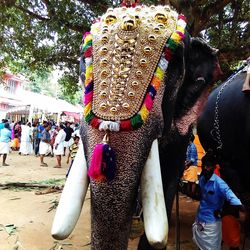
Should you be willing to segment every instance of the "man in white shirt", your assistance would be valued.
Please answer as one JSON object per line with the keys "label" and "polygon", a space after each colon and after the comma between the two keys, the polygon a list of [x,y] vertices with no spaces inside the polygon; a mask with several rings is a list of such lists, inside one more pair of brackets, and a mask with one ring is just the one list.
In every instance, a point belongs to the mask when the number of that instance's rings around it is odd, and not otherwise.
{"label": "man in white shirt", "polygon": [[61,168],[61,155],[65,154],[64,153],[64,143],[66,136],[66,134],[64,130],[64,127],[61,123],[60,126],[58,128],[58,133],[55,139],[54,148],[54,153],[56,156],[57,162],[57,166],[56,164],[55,168]]}

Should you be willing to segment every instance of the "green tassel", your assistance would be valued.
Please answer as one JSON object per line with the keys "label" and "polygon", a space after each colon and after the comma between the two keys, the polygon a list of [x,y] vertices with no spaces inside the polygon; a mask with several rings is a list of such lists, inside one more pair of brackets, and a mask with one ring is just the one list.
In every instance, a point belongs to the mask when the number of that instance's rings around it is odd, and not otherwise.
{"label": "green tassel", "polygon": [[140,114],[138,114],[134,116],[131,120],[131,122],[133,129],[136,129],[142,126],[143,125],[143,121]]}
{"label": "green tassel", "polygon": [[87,123],[91,123],[90,122],[94,117],[95,116],[93,112],[91,111],[90,111],[85,118],[85,120]]}

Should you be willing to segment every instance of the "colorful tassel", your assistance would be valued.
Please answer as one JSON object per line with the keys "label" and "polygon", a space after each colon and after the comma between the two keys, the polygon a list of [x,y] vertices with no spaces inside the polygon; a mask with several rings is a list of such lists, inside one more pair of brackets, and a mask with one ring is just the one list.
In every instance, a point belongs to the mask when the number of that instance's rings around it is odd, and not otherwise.
{"label": "colorful tassel", "polygon": [[88,175],[91,179],[96,181],[99,182],[110,181],[114,179],[116,171],[116,159],[114,150],[110,147],[109,142],[109,138],[108,133],[106,133],[101,144],[97,144],[94,149],[89,169],[88,170]]}

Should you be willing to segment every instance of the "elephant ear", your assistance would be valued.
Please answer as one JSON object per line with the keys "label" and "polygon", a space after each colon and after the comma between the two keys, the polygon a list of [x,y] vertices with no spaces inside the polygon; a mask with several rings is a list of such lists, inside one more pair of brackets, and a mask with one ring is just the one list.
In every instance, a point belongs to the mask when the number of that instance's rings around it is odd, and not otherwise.
{"label": "elephant ear", "polygon": [[189,36],[186,32],[184,42],[180,43],[173,56],[168,66],[166,73],[165,80],[165,84],[166,86],[163,98],[162,105],[162,110],[164,121],[164,129],[163,136],[167,134],[171,125],[173,116],[174,116],[175,112],[176,101],[178,92],[180,88],[183,83],[185,72],[185,47],[188,46],[189,40]]}
{"label": "elephant ear", "polygon": [[190,43],[185,52],[185,77],[182,85],[181,85],[177,95],[175,113],[174,115],[175,125],[181,135],[187,134],[189,128],[192,123],[196,121],[204,106],[207,100],[209,94],[209,90],[214,83],[215,79],[220,71],[215,49],[211,47],[203,40],[199,38],[191,38]]}

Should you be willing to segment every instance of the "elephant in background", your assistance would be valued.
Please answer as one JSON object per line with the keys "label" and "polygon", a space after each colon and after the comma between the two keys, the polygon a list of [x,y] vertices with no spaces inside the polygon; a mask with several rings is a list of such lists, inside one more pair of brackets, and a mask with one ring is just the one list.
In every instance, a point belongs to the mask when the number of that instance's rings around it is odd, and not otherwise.
{"label": "elephant in background", "polygon": [[[164,197],[155,192],[150,206],[148,199],[143,205],[157,209],[157,203],[166,204],[161,202],[166,200],[168,215],[170,213],[179,178],[184,167],[186,147],[191,124],[195,121],[205,102],[211,85],[220,72],[216,51],[199,38],[190,38],[186,32],[184,40],[177,45],[167,68],[162,54],[159,60],[155,60],[155,64],[159,64],[164,68],[163,75],[157,71],[155,75],[163,77],[157,93],[150,87],[146,87],[154,101],[147,118],[143,123],[141,119],[134,130],[127,130],[127,125],[121,121],[117,123],[109,122],[116,131],[118,125],[123,126],[124,130],[116,133],[111,131],[109,135],[109,143],[116,153],[116,162],[117,168],[116,173],[111,180],[103,182],[90,178],[91,196],[91,238],[92,249],[122,250],[127,248],[131,222],[139,187],[145,174],[146,168],[150,168],[151,172],[157,172],[157,166],[161,165],[162,180],[157,187],[163,185]],[[67,191],[63,192],[52,230],[52,235],[58,239],[63,239],[72,231],[79,215],[81,206],[84,199],[83,192],[78,192],[74,179],[87,189],[87,177],[80,178],[79,175],[85,174],[87,168],[92,164],[93,156],[92,152],[95,151],[96,145],[106,138],[106,132],[102,129],[98,130],[100,118],[95,120],[92,115],[90,124],[84,120],[81,125],[81,137],[83,146],[80,152],[85,156],[78,154],[72,166],[74,178],[70,176],[65,186]],[[138,22],[137,15],[131,17],[132,9],[128,15],[123,15],[123,20],[120,26],[123,30],[115,36],[116,41],[114,49],[110,51],[114,61],[125,59],[126,68],[113,67],[114,71],[128,78],[127,71],[140,66],[134,62],[132,67],[129,61],[131,55],[125,53],[134,53],[134,49],[128,49],[128,45],[136,47],[135,38],[130,38],[124,42],[120,39],[124,32],[129,35],[136,31],[138,26],[142,29],[142,23]],[[157,12],[160,8],[170,12],[170,7],[151,7],[147,13],[156,11],[154,20],[158,23],[158,27],[162,28],[167,16]],[[109,25],[115,24],[119,18],[112,12],[115,10],[108,10],[108,15],[104,16],[105,24],[102,30],[104,35]],[[94,64],[95,71],[94,80],[98,82],[96,75],[100,74],[100,78],[109,76],[106,68],[99,68]],[[153,249],[143,236],[138,249]],[[153,242],[153,247],[161,249],[166,245],[166,239]],[[77,209],[77,215],[67,216],[63,210],[64,205],[67,211]],[[98,53],[103,54],[109,53],[102,44],[94,58],[98,58]],[[146,188],[152,184],[153,180],[149,179],[143,182]],[[142,68],[146,67],[147,61],[143,58],[139,61]],[[146,34],[150,42],[154,43],[155,35]],[[145,55],[150,51],[151,47],[143,45]],[[108,36],[102,35],[101,44],[106,43]],[[62,229],[61,222],[65,220],[70,222]],[[134,71],[138,78],[144,76],[138,71]],[[81,62],[81,68],[85,69],[83,56]],[[101,63],[108,64],[108,60],[99,59]],[[165,222],[163,217],[158,217],[158,224],[162,223],[161,219]],[[144,209],[144,223],[148,220]],[[99,34],[98,27],[94,26],[93,30]],[[85,85],[85,97],[87,92],[89,85]],[[71,198],[65,198],[67,193],[71,193]],[[101,91],[100,96],[105,98],[105,93]],[[106,86],[106,82],[101,81],[100,85]],[[106,108],[105,104],[101,103],[100,108]],[[120,56],[116,57],[118,51],[122,51]],[[142,196],[147,197],[148,193],[143,192]],[[165,59],[169,56],[166,48]],[[75,190],[73,194],[70,189],[74,186]],[[124,109],[128,107],[127,103],[123,105]],[[156,231],[157,225],[151,226]],[[147,30],[152,28],[145,24]],[[159,32],[159,29],[154,29],[155,33]],[[159,139],[159,155],[157,139]],[[83,81],[84,74],[80,73]],[[132,85],[137,86],[136,80]],[[85,120],[89,117],[85,113]],[[87,66],[85,77],[88,73]],[[140,52],[134,55],[140,56]],[[115,106],[112,111],[116,112]],[[73,171],[78,168],[79,172]],[[117,10],[123,12],[125,9]],[[146,41],[142,39],[142,44]],[[116,77],[114,72],[114,82]],[[151,245],[153,240],[149,240]]]}
{"label": "elephant in background", "polygon": [[[250,213],[250,184],[249,179],[250,149],[250,94],[242,92],[242,87],[246,77],[246,72],[243,68],[233,75],[226,81],[212,91],[204,110],[198,120],[197,126],[197,130],[201,143],[205,150],[212,149],[218,157],[218,162],[220,165],[221,176],[238,195],[242,202]],[[248,235],[250,232],[250,226],[248,229]]]}

